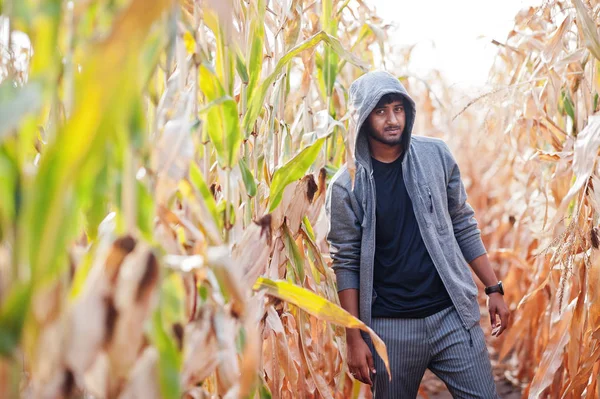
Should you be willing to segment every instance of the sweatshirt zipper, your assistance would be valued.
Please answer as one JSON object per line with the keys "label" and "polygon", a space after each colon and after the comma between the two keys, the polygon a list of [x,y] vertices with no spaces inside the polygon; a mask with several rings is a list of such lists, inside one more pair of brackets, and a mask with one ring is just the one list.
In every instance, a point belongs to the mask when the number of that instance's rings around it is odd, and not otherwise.
{"label": "sweatshirt zipper", "polygon": [[[374,179],[374,173],[372,169],[368,172],[369,177],[369,181],[371,185],[372,201],[371,211],[372,229],[372,242],[375,243],[376,241],[376,199],[377,201],[376,193],[376,189]],[[372,266],[370,271],[371,275],[370,277],[371,283],[371,291],[374,291],[373,274],[374,263],[375,253],[375,248],[373,254],[371,261]],[[371,308],[368,309],[369,319],[369,327],[371,324],[371,309],[373,305],[373,299],[371,303]]]}
{"label": "sweatshirt zipper", "polygon": [[430,190],[428,187],[428,192],[430,204],[430,210],[429,208],[430,213],[433,213],[433,206],[432,195]]}
{"label": "sweatshirt zipper", "polygon": [[[432,261],[444,285],[457,312],[462,323],[464,329],[469,330],[466,325],[465,321],[457,303],[456,299],[454,298],[454,294],[452,290],[448,289],[449,285],[447,283],[443,273],[439,272],[441,271],[432,256]],[[422,239],[428,252],[432,253],[430,248],[426,239]],[[405,172],[406,168],[402,167],[402,172],[405,183],[405,185],[407,181]],[[412,202],[413,200],[410,191],[407,186],[407,193]],[[430,205],[430,212],[433,213],[433,204],[431,200]],[[431,192],[428,187],[428,194],[431,199]],[[417,222],[419,224],[418,219]],[[420,231],[420,225],[419,228]]]}

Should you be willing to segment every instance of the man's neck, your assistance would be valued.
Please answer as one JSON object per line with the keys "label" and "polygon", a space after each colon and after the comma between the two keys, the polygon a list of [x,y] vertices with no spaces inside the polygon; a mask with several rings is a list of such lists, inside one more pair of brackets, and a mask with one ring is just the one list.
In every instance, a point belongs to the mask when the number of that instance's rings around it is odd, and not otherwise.
{"label": "man's neck", "polygon": [[369,144],[371,156],[378,161],[385,163],[390,163],[396,160],[402,155],[403,151],[403,147],[401,144],[395,145],[389,145],[385,144],[373,139],[369,138]]}

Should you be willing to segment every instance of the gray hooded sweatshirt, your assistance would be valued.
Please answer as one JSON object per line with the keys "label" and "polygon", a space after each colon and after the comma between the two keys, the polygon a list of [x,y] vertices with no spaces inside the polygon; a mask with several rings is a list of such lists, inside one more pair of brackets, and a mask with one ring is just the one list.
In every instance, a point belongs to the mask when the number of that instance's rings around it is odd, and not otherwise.
{"label": "gray hooded sweatshirt", "polygon": [[[400,93],[407,101],[405,130],[402,138],[404,153],[401,162],[405,186],[412,203],[423,241],[462,321],[464,328],[468,330],[479,322],[480,314],[477,299],[477,288],[467,263],[486,253],[472,207],[468,204],[466,192],[461,180],[458,166],[447,145],[440,139],[412,136],[412,132],[416,111],[414,102],[398,79],[386,72],[378,71],[365,74],[352,83],[350,90],[350,111],[356,127],[355,159],[356,167],[354,182],[346,166],[342,167],[335,175],[329,185],[326,198],[326,212],[330,222],[327,238],[329,242],[333,268],[336,275],[338,291],[352,288],[359,290],[359,319],[371,326],[371,309],[375,294],[373,287],[373,273],[375,249],[375,219],[376,192],[368,141],[362,125],[383,95],[390,93]],[[371,345],[368,335],[362,334],[366,341]]]}

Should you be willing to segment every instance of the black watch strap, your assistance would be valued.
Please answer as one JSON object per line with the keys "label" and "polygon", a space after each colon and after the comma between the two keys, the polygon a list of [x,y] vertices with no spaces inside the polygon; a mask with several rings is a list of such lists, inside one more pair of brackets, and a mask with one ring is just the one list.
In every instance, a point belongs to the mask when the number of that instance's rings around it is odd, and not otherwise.
{"label": "black watch strap", "polygon": [[503,286],[501,281],[499,281],[498,284],[491,286],[485,288],[485,291],[486,295],[490,295],[492,293],[498,292],[502,295],[504,295],[504,291]]}

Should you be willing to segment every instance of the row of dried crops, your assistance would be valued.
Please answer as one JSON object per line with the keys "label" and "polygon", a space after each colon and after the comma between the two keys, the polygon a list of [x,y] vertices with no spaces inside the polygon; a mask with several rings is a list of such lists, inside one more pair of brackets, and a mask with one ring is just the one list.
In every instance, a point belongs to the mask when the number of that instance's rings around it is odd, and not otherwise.
{"label": "row of dried crops", "polygon": [[323,259],[323,203],[327,178],[345,161],[346,87],[385,49],[385,26],[362,1],[221,1],[117,0],[73,2],[21,0],[3,3],[3,34],[8,33],[2,55],[0,97],[0,320],[0,397],[54,397],[89,396],[130,398],[223,397],[349,397],[359,392],[346,372],[343,324],[367,328],[338,308],[333,274]]}
{"label": "row of dried crops", "polygon": [[470,124],[471,129],[458,128],[442,131],[459,156],[488,249],[507,288],[506,298],[514,310],[512,327],[493,346],[507,378],[524,387],[523,398],[596,398],[600,392],[598,385],[600,366],[600,296],[600,258],[598,232],[598,218],[600,214],[600,176],[597,162],[600,145],[600,119],[595,115],[599,108],[600,78],[600,37],[597,30],[600,1],[569,0],[545,2],[540,7],[525,9],[516,16],[514,28],[503,43],[498,42],[498,56],[489,76],[493,89],[472,102],[472,109],[485,122]]}

